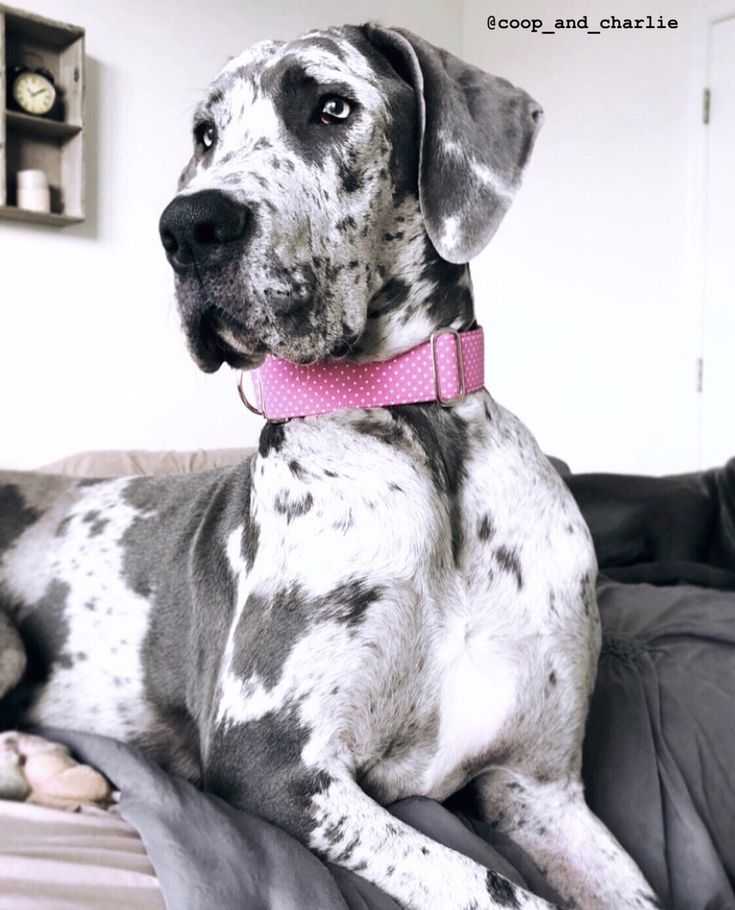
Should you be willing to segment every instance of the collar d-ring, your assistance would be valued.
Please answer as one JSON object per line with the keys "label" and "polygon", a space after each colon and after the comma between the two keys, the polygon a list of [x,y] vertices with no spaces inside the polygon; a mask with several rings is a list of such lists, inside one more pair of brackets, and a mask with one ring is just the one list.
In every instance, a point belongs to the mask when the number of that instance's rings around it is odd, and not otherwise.
{"label": "collar d-ring", "polygon": [[[245,371],[241,369],[237,383],[237,389],[242,403],[253,413],[259,416],[266,417],[265,411],[257,408],[250,402],[244,388],[244,381]],[[260,400],[263,401],[262,394],[262,383],[259,375],[257,376],[260,389]]]}

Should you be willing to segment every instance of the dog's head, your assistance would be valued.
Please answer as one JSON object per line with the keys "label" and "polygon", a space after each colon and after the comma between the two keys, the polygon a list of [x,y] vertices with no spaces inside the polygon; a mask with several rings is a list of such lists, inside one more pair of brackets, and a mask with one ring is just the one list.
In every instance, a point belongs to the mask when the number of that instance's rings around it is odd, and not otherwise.
{"label": "dog's head", "polygon": [[440,324],[461,328],[472,319],[471,293],[465,264],[485,246],[499,224],[518,186],[541,119],[541,110],[528,96],[505,81],[486,74],[405,31],[367,25],[312,32],[292,42],[261,42],[231,61],[214,80],[194,119],[194,154],[179,180],[179,192],[161,216],[160,236],[174,270],[180,312],[192,354],[202,370],[214,371],[224,362],[245,368],[257,365],[267,352],[301,363],[348,355],[372,359],[390,356],[425,339]]}

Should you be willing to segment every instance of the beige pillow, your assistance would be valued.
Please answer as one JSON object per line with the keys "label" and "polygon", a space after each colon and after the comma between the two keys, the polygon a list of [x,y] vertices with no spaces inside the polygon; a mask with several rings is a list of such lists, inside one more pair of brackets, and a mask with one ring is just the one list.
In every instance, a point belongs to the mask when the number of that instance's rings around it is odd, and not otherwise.
{"label": "beige pillow", "polygon": [[75,454],[39,468],[41,472],[80,477],[116,477],[123,476],[196,472],[236,464],[253,454],[254,449],[240,449],[232,448],[176,452],[172,451],[122,450],[90,451]]}

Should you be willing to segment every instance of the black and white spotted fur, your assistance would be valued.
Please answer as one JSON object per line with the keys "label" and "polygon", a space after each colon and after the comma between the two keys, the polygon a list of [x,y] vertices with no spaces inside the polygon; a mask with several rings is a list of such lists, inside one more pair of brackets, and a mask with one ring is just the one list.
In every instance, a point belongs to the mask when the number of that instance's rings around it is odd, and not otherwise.
{"label": "black and white spotted fur", "polygon": [[[549,904],[389,816],[381,804],[416,793],[442,800],[472,781],[485,816],[520,843],[545,871],[567,906],[595,910],[660,906],[637,868],[583,802],[579,754],[600,641],[592,541],[573,500],[525,427],[482,390],[451,409],[429,405],[346,411],[264,427],[257,456],[237,467],[197,475],[84,482],[32,474],[0,474],[0,686],[6,717],[89,730],[137,743],[167,767],[280,825],[325,858],[360,873],[412,910],[540,908]],[[254,366],[268,351],[303,363],[329,357],[386,359],[423,341],[437,327],[469,328],[474,317],[467,261],[487,242],[511,201],[540,121],[540,108],[522,92],[403,31],[367,26],[315,31],[293,42],[262,42],[230,62],[215,80],[196,117],[196,150],[161,226],[190,348],[202,368]],[[330,96],[348,101],[347,117],[322,116]]]}

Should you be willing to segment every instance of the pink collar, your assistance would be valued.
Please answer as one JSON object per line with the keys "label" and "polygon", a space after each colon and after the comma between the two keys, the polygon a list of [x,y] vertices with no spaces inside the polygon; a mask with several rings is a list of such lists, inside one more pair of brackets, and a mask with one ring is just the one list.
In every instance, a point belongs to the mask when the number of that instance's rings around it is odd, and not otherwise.
{"label": "pink collar", "polygon": [[374,408],[383,406],[437,401],[446,406],[457,404],[468,394],[484,386],[484,344],[482,328],[461,332],[447,327],[433,332],[429,340],[387,361],[360,363],[332,360],[302,366],[269,354],[260,367],[249,372],[252,383],[254,404],[245,395],[242,373],[238,385],[241,398],[249,409],[271,421],[285,421],[293,417],[313,416],[347,408]]}

